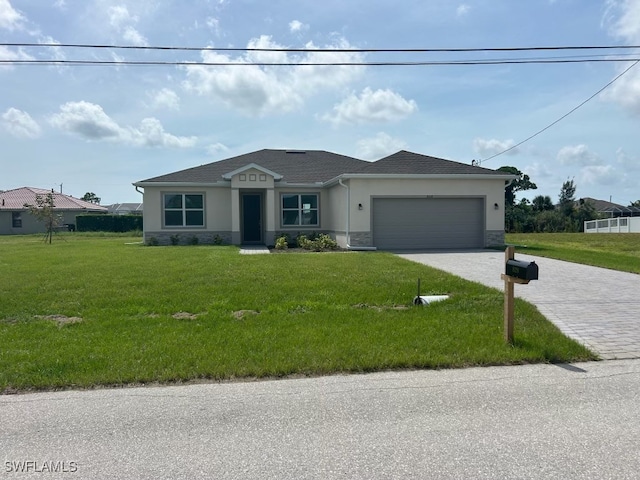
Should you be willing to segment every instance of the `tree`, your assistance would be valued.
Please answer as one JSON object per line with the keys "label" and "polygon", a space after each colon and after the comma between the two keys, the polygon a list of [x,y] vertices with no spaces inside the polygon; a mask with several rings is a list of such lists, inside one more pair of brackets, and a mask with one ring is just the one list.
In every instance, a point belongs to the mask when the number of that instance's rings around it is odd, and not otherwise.
{"label": "tree", "polygon": [[576,186],[573,179],[564,182],[561,188],[559,196],[559,201],[558,206],[563,214],[567,216],[572,216],[574,210]]}
{"label": "tree", "polygon": [[528,190],[537,189],[537,185],[531,181],[528,175],[523,173],[515,167],[509,166],[503,166],[498,169],[498,171],[510,173],[518,177],[510,183],[505,187],[505,201],[506,205],[515,205],[515,196],[516,192]]}
{"label": "tree", "polygon": [[45,195],[36,194],[35,205],[25,203],[24,207],[28,209],[29,213],[35,217],[39,221],[45,222],[45,241],[52,242],[52,237],[55,229],[61,225],[63,216],[55,212],[55,206],[53,193],[50,192]]}
{"label": "tree", "polygon": [[101,198],[96,196],[96,194],[92,192],[88,192],[84,194],[84,196],[80,199],[91,203],[96,204],[100,204]]}
{"label": "tree", "polygon": [[582,199],[579,201],[579,205],[575,213],[575,217],[578,224],[578,231],[584,232],[584,222],[596,219],[598,218],[598,214],[596,210],[595,204],[590,200],[586,200]]}
{"label": "tree", "polygon": [[550,197],[551,196],[545,196],[539,195],[534,197],[532,201],[532,207],[535,212],[539,212],[546,211],[554,209],[554,205]]}
{"label": "tree", "polygon": [[636,201],[630,203],[629,207],[639,207],[640,209],[640,200],[636,200]]}

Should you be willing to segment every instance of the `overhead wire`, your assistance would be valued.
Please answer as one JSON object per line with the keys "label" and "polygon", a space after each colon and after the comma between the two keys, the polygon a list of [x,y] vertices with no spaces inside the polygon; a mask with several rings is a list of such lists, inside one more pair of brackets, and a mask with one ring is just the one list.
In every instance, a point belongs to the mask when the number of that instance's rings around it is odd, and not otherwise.
{"label": "overhead wire", "polygon": [[604,86],[592,95],[562,116],[545,127],[516,144],[502,151],[482,160],[477,161],[477,165],[480,165],[485,162],[510,151],[529,141],[555,125],[576,111],[597,96],[614,83],[638,64],[640,60],[636,60],[632,65],[627,68]]}
{"label": "overhead wire", "polygon": [[[597,96],[627,73],[640,62],[640,53],[616,53],[603,54],[541,57],[478,59],[409,61],[348,61],[340,62],[300,61],[272,62],[250,61],[229,61],[211,62],[119,60],[78,60],[56,59],[0,59],[0,64],[23,65],[128,66],[260,66],[413,66],[500,65],[523,64],[568,64],[602,62],[635,62],[627,68],[595,93],[565,114],[545,127],[509,148],[474,163],[478,165],[511,151],[534,138],[563,120]],[[0,43],[0,47],[35,48],[122,49],[126,50],[244,52],[317,53],[461,53],[506,52],[572,51],[599,50],[606,51],[640,49],[639,45],[562,46],[510,47],[475,48],[424,48],[386,49],[326,48],[244,47],[207,47],[124,45],[39,43]]]}

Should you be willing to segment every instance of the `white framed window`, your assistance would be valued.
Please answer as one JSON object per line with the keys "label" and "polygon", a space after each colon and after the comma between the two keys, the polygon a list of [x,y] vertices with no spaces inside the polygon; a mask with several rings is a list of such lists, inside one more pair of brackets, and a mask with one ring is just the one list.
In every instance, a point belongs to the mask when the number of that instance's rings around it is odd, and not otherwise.
{"label": "white framed window", "polygon": [[283,193],[281,196],[281,222],[283,227],[290,226],[319,226],[319,194],[295,194]]}
{"label": "white framed window", "polygon": [[204,194],[198,193],[165,193],[163,196],[163,218],[165,227],[204,227]]}

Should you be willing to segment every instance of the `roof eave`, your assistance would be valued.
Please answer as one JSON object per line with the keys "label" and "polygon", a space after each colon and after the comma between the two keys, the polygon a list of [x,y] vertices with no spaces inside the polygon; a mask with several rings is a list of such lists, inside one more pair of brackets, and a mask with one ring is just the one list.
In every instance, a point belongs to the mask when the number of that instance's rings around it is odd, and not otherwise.
{"label": "roof eave", "polygon": [[517,176],[509,174],[508,175],[494,174],[386,174],[364,173],[356,173],[352,174],[342,174],[329,180],[324,182],[324,186],[331,186],[337,183],[341,180],[354,179],[445,179],[468,180],[502,180],[506,181],[518,178]]}

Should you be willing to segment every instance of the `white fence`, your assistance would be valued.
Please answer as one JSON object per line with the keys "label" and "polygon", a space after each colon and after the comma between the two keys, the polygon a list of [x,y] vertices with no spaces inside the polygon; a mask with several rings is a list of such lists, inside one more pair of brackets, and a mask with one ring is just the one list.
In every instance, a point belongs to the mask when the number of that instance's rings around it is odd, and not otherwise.
{"label": "white fence", "polygon": [[598,220],[586,221],[584,224],[584,231],[587,233],[640,233],[640,217],[620,217],[618,218],[611,218]]}

